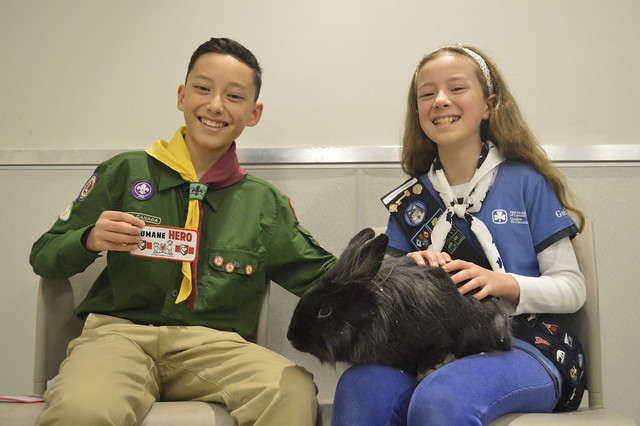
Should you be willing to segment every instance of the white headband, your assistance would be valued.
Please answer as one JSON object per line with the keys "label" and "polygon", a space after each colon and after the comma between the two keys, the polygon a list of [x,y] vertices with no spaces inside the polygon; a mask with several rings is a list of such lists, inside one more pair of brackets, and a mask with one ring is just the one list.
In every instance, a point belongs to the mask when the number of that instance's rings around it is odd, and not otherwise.
{"label": "white headband", "polygon": [[485,78],[487,85],[489,94],[491,95],[494,93],[493,89],[493,85],[489,69],[484,59],[478,54],[472,50],[465,47],[460,48],[473,59],[477,64],[480,68]]}

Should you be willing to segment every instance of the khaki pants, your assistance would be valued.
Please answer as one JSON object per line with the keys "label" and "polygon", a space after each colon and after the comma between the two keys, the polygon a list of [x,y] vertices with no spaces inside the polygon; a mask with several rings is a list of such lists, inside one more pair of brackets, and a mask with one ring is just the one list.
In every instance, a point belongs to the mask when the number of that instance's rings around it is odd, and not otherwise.
{"label": "khaki pants", "polygon": [[228,407],[234,420],[240,425],[315,425],[318,406],[311,374],[275,352],[246,341],[236,333],[215,330],[204,327],[156,326],[137,325],[125,320],[104,315],[91,314],[87,319],[82,335],[70,343],[66,360],[62,363],[60,373],[45,395],[48,406],[40,418],[40,424],[65,425],[135,425],[140,423],[156,400],[192,400],[222,403]]}

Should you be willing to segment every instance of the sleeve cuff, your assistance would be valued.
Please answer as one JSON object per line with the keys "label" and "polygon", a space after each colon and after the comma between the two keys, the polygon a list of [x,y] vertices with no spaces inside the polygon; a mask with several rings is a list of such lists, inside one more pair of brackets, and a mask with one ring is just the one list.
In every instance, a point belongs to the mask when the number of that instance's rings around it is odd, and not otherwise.
{"label": "sleeve cuff", "polygon": [[101,254],[87,250],[82,243],[82,236],[94,225],[90,225],[83,228],[73,231],[68,234],[60,248],[58,255],[63,263],[67,266],[68,270],[77,271],[79,272],[83,270],[97,258]]}

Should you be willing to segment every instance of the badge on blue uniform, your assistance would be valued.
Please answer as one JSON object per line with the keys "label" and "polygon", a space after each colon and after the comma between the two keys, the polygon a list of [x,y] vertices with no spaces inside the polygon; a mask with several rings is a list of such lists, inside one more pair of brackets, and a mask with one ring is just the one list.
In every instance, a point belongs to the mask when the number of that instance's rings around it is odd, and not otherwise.
{"label": "badge on blue uniform", "polygon": [[[398,187],[382,197],[381,200],[404,235],[416,250],[426,250],[431,244],[431,235],[434,227],[444,210],[440,200],[435,197],[417,178],[411,178]],[[448,253],[455,259],[464,259],[489,269],[489,265],[484,254],[476,249],[455,224],[453,224],[443,247],[443,251]]]}

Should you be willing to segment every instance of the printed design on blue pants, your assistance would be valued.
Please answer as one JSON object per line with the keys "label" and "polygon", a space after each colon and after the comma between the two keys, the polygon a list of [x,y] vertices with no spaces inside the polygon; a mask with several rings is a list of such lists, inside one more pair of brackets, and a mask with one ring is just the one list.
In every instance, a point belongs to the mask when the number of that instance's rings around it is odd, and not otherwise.
{"label": "printed design on blue pants", "polygon": [[149,199],[154,195],[155,191],[151,183],[145,180],[141,180],[134,183],[131,188],[131,193],[133,197],[140,201],[145,201]]}
{"label": "printed design on blue pants", "polygon": [[95,172],[87,181],[80,192],[77,198],[77,201],[82,202],[92,191],[94,189],[97,182],[99,178],[99,175]]}

